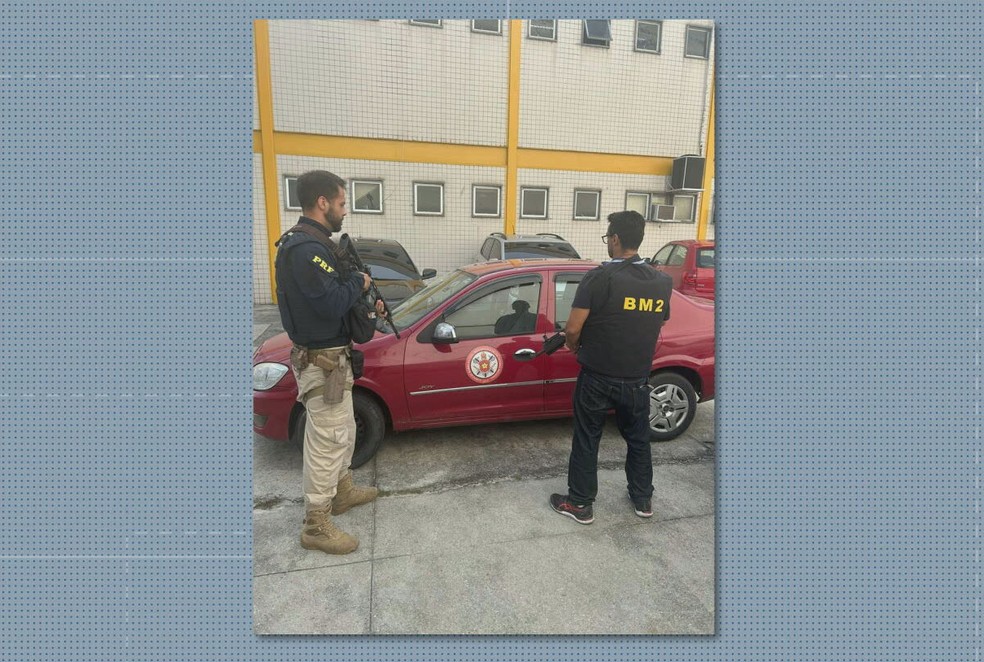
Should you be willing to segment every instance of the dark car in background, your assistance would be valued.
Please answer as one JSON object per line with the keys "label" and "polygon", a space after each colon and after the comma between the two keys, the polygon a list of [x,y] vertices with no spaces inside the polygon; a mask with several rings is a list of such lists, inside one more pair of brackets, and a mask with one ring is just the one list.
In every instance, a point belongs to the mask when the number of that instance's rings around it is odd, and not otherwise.
{"label": "dark car in background", "polygon": [[673,279],[673,287],[685,295],[714,300],[715,296],[715,241],[679,240],[670,242],[661,248],[649,261],[654,268],[667,274]]}
{"label": "dark car in background", "polygon": [[425,286],[424,281],[437,275],[435,269],[425,269],[420,273],[405,249],[398,241],[385,239],[357,238],[353,240],[360,257],[372,272],[372,276],[383,297],[390,306],[394,306]]}
{"label": "dark car in background", "polygon": [[581,257],[574,247],[561,236],[551,233],[540,233],[533,235],[508,235],[498,232],[490,234],[484,241],[476,260],[480,262],[485,261],[511,259],[525,259],[548,258],[577,259]]}

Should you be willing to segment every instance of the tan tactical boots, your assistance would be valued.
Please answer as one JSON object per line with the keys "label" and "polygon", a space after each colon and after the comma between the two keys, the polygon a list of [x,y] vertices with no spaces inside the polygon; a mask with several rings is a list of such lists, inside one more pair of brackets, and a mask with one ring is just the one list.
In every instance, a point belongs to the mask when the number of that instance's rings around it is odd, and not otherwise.
{"label": "tan tactical boots", "polygon": [[354,485],[352,474],[349,470],[339,480],[335,498],[328,506],[307,511],[301,535],[301,546],[306,549],[321,551],[325,553],[341,555],[351,553],[357,549],[359,542],[357,538],[339,529],[332,520],[332,514],[339,515],[355,506],[370,502],[378,496],[378,489],[374,487],[358,487]]}
{"label": "tan tactical boots", "polygon": [[332,503],[332,510],[335,515],[340,515],[353,507],[373,501],[378,496],[378,489],[374,487],[359,487],[354,485],[352,471],[347,471],[339,480],[336,493]]}
{"label": "tan tactical boots", "polygon": [[330,504],[326,507],[307,511],[300,539],[301,545],[305,549],[321,551],[325,553],[341,555],[350,553],[356,550],[359,543],[358,539],[339,529],[334,523],[331,516],[332,508]]}

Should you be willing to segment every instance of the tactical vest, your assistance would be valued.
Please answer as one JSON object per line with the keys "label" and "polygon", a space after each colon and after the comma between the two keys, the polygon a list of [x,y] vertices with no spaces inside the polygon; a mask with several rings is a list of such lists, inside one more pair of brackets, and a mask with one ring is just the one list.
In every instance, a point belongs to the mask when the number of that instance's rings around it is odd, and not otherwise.
{"label": "tactical vest", "polygon": [[322,247],[321,253],[332,268],[338,270],[338,264],[334,251],[327,245],[309,234],[291,229],[277,242],[278,250],[275,261],[276,292],[282,324],[289,337],[295,344],[314,349],[339,346],[348,344],[350,339],[343,325],[343,317],[329,318],[319,316],[307,301],[296,280],[290,265],[291,252],[302,244],[315,243]]}
{"label": "tactical vest", "polygon": [[672,288],[672,279],[644,264],[619,262],[603,266],[591,286],[607,293],[600,308],[591,310],[581,334],[578,361],[591,371],[618,378],[631,379],[648,377],[657,339],[668,310]]}

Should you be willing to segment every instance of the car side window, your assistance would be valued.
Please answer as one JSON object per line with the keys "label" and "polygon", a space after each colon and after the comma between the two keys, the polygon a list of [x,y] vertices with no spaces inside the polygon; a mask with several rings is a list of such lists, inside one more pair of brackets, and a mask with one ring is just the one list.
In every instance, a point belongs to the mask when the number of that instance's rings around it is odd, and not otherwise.
{"label": "car side window", "polygon": [[530,334],[535,331],[539,303],[540,281],[514,282],[492,287],[478,298],[459,308],[445,317],[445,321],[454,327],[459,340],[499,337]]}
{"label": "car side window", "polygon": [[714,269],[715,249],[702,249],[697,252],[696,259],[697,267],[704,268]]}
{"label": "car side window", "polygon": [[490,238],[486,239],[482,246],[480,253],[482,257],[486,258],[490,258],[492,250],[492,246],[493,240]]}
{"label": "car side window", "polygon": [[558,276],[555,282],[555,308],[554,312],[555,330],[559,331],[564,329],[569,318],[576,291],[583,276],[579,274],[577,275],[564,275]]}
{"label": "car side window", "polygon": [[665,246],[656,253],[652,260],[653,264],[666,265],[670,254],[675,246],[671,244],[666,246]]}
{"label": "car side window", "polygon": [[676,246],[674,251],[667,262],[667,266],[682,266],[686,260],[687,248],[683,246]]}

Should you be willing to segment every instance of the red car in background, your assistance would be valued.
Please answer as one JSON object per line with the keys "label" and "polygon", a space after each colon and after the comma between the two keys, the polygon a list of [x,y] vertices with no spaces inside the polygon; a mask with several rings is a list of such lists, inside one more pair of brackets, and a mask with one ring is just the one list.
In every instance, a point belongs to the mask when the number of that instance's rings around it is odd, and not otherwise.
{"label": "red car in background", "polygon": [[713,300],[715,296],[715,241],[679,240],[670,242],[661,248],[649,261],[654,268],[671,276],[674,288],[684,294]]}
{"label": "red car in background", "polygon": [[[567,417],[572,415],[572,395],[579,368],[575,355],[564,347],[551,354],[534,355],[547,337],[564,328],[578,283],[597,262],[552,259],[531,261],[513,260],[471,265],[445,275],[409,297],[392,313],[400,338],[380,319],[374,339],[358,347],[365,353],[365,374],[354,384],[353,399],[358,432],[352,467],[363,465],[376,453],[388,427],[395,431],[510,421]],[[714,308],[711,302],[700,302],[675,293],[671,301],[671,318],[663,327],[652,364],[650,429],[653,441],[671,440],[683,433],[693,420],[698,402],[714,398]],[[304,407],[296,401],[296,383],[289,367],[290,339],[283,333],[264,342],[254,353],[254,431],[275,440],[302,440],[305,421]]]}

